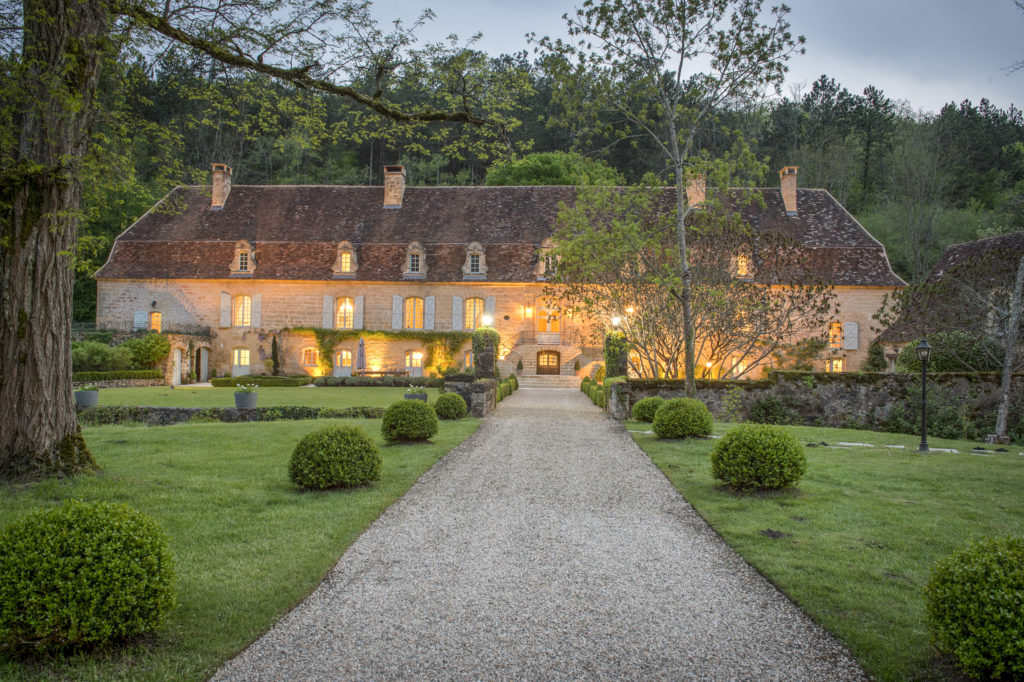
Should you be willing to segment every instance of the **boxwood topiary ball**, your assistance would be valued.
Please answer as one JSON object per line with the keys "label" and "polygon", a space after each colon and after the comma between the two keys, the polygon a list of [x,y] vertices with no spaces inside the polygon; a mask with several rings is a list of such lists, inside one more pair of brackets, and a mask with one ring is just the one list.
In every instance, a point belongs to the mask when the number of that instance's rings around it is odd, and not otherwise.
{"label": "boxwood topiary ball", "polygon": [[1004,537],[976,542],[936,563],[924,593],[927,618],[937,650],[956,656],[965,672],[975,678],[1017,680],[1024,679],[1024,546],[1024,539],[1017,537]]}
{"label": "boxwood topiary ball", "polygon": [[388,407],[383,417],[382,424],[382,434],[385,440],[390,443],[405,441],[424,441],[437,433],[439,426],[437,416],[433,408],[425,402],[414,400],[400,400]]}
{"label": "boxwood topiary ball", "polygon": [[327,427],[311,432],[300,439],[291,456],[288,473],[292,482],[303,488],[317,490],[357,486],[380,479],[381,456],[378,448],[371,438],[359,427],[345,425]]}
{"label": "boxwood topiary ball", "polygon": [[632,406],[631,415],[634,420],[648,422],[652,422],[658,408],[665,402],[663,398],[656,396],[641,399]]}
{"label": "boxwood topiary ball", "polygon": [[465,401],[458,393],[446,393],[439,396],[435,402],[434,407],[437,416],[442,419],[460,419],[466,416],[468,408]]}
{"label": "boxwood topiary ball", "polygon": [[806,458],[803,447],[794,437],[779,427],[768,425],[745,424],[734,428],[715,444],[711,454],[712,473],[714,477],[738,489],[777,489],[793,486],[806,471]]}
{"label": "boxwood topiary ball", "polygon": [[679,438],[710,435],[712,431],[713,419],[707,407],[699,400],[687,398],[676,398],[664,402],[655,412],[653,420],[653,430],[661,438]]}
{"label": "boxwood topiary ball", "polygon": [[0,650],[48,652],[99,646],[138,635],[159,626],[176,604],[173,592],[174,573],[166,536],[150,518],[123,504],[100,502],[68,502],[58,507],[33,513],[0,530]]}

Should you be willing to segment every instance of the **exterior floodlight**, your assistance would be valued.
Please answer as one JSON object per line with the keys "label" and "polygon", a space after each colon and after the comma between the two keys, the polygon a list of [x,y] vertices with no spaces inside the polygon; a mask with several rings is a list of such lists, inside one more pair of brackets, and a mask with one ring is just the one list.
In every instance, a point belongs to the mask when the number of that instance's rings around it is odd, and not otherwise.
{"label": "exterior floodlight", "polygon": [[620,326],[621,322],[621,318],[617,316],[611,318],[611,326],[616,327]]}
{"label": "exterior floodlight", "polygon": [[481,315],[481,323],[485,326],[490,326],[493,324],[494,320],[493,316],[488,314]]}

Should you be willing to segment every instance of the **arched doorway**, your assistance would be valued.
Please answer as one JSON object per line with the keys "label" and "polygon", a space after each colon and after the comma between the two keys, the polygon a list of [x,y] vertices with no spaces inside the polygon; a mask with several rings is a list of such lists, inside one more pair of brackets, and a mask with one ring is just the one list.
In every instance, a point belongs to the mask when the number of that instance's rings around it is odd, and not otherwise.
{"label": "arched doorway", "polygon": [[193,370],[196,374],[196,380],[199,382],[205,382],[209,380],[209,349],[203,347],[196,349]]}
{"label": "arched doorway", "polygon": [[556,351],[541,351],[537,353],[537,375],[560,375],[560,353]]}

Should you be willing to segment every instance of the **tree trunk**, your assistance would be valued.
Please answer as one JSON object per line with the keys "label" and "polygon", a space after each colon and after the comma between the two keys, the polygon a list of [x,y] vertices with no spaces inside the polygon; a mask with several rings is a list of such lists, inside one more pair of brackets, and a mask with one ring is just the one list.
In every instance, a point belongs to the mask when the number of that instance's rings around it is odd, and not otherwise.
{"label": "tree trunk", "polygon": [[1011,389],[1012,376],[1019,343],[1018,332],[1020,328],[1024,295],[1024,254],[1018,262],[1014,288],[1011,294],[1009,316],[1005,339],[1005,350],[1000,389],[1000,401],[997,413],[995,435],[1002,440],[1006,435]]}
{"label": "tree trunk", "polygon": [[695,335],[692,312],[692,276],[688,261],[685,221],[687,205],[686,184],[683,174],[682,164],[678,163],[675,165],[677,217],[676,228],[679,252],[680,270],[682,282],[680,297],[683,309],[685,395],[690,398],[696,398],[695,373],[696,360],[695,355]]}
{"label": "tree trunk", "polygon": [[0,242],[0,402],[5,412],[0,424],[0,480],[9,481],[68,475],[96,467],[78,428],[72,393],[70,343],[73,274],[71,256],[75,243],[81,203],[78,163],[88,150],[100,61],[108,31],[107,7],[102,0],[24,0],[24,40],[16,96],[22,100],[19,145],[13,167],[6,171],[0,192],[2,238]]}

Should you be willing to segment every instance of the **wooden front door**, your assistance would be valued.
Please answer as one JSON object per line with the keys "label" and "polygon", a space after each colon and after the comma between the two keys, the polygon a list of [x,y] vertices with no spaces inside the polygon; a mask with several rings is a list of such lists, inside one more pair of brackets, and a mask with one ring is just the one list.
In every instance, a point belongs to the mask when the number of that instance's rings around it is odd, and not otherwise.
{"label": "wooden front door", "polygon": [[537,375],[560,375],[560,353],[556,351],[540,351],[537,355]]}

